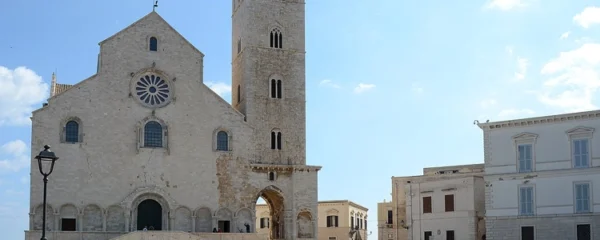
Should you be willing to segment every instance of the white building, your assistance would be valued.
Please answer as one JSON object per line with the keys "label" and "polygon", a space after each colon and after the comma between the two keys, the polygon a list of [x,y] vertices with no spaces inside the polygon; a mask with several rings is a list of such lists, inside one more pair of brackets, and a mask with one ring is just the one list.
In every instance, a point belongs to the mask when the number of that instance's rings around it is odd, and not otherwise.
{"label": "white building", "polygon": [[486,223],[488,240],[508,239],[523,240],[545,239],[576,240],[600,239],[600,189],[600,142],[597,138],[595,130],[600,128],[600,111],[585,112],[478,124],[484,133],[485,176],[486,186]]}
{"label": "white building", "polygon": [[[232,2],[232,36],[231,40],[232,72],[232,104],[228,103],[203,83],[204,55],[157,13],[153,11],[100,43],[97,71],[75,85],[58,84],[53,78],[51,94],[47,104],[33,112],[31,149],[33,157],[48,143],[60,158],[48,183],[47,220],[43,225],[42,195],[43,182],[34,161],[31,170],[30,225],[25,239],[40,239],[41,229],[46,229],[48,239],[108,239],[147,228],[151,230],[190,232],[195,234],[180,239],[210,239],[214,229],[224,232],[215,238],[246,239],[257,238],[255,222],[255,206],[258,198],[263,197],[271,209],[269,239],[316,239],[318,235],[317,176],[320,166],[306,166],[305,107],[305,1],[280,1],[240,0]],[[229,36],[206,33],[205,37],[226,40]]]}
{"label": "white building", "polygon": [[[453,240],[478,240],[485,234],[484,205],[485,184],[483,178],[484,164],[475,164],[471,165],[449,166],[442,167],[424,168],[422,176],[400,177],[393,177],[394,189],[398,188],[398,192],[392,193],[395,198],[393,202],[403,208],[405,216],[400,217],[393,226],[397,229],[403,228],[408,231],[396,231],[397,239],[420,240],[432,240],[436,239]],[[400,236],[403,232],[408,236]]]}

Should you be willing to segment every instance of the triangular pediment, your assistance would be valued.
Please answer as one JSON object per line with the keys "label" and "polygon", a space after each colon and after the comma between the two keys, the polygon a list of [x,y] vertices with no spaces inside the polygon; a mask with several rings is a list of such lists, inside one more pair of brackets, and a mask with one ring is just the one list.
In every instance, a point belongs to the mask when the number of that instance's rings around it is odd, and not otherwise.
{"label": "triangular pediment", "polygon": [[157,20],[161,21],[163,23],[180,37],[195,51],[203,56],[204,56],[204,54],[192,44],[182,35],[177,31],[163,18],[157,13],[157,12],[153,11],[143,17],[118,32],[107,38],[99,43],[99,45],[101,45],[110,40],[118,36],[123,34],[129,30],[130,29],[135,27],[136,26],[148,21],[149,22],[156,19]]}
{"label": "triangular pediment", "polygon": [[514,140],[525,139],[534,139],[538,137],[538,134],[532,133],[525,132],[517,134],[512,137]]}
{"label": "triangular pediment", "polygon": [[328,213],[326,214],[335,215],[339,214],[339,211],[335,209],[330,209],[326,212]]}
{"label": "triangular pediment", "polygon": [[566,131],[566,133],[570,135],[573,134],[589,133],[593,133],[595,129],[594,128],[579,126],[574,128],[573,128]]}

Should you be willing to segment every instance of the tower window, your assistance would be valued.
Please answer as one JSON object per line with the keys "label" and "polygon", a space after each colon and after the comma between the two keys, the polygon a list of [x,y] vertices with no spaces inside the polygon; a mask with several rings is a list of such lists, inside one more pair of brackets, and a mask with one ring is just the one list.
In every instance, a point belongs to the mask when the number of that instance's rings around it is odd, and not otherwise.
{"label": "tower window", "polygon": [[217,134],[217,150],[220,151],[228,151],[229,149],[228,138],[228,134],[224,131],[219,131]]}
{"label": "tower window", "polygon": [[237,47],[237,53],[239,54],[241,51],[241,43],[242,45],[241,40],[242,42],[241,37],[239,40],[238,38]]}
{"label": "tower window", "polygon": [[79,125],[76,121],[70,120],[72,121],[68,121],[65,126],[65,142],[74,143],[79,142]]}
{"label": "tower window", "polygon": [[282,82],[281,80],[271,79],[271,98],[277,98],[281,99],[282,97]]}
{"label": "tower window", "polygon": [[275,181],[276,177],[275,178],[275,173],[273,172],[269,172],[268,175],[268,179],[271,181]]}
{"label": "tower window", "polygon": [[273,130],[271,133],[271,149],[276,149],[281,150],[282,146],[282,135],[280,131]]}
{"label": "tower window", "polygon": [[270,36],[270,47],[273,48],[279,48],[281,49],[283,45],[282,42],[282,35],[281,31],[277,28],[275,28],[271,31]]}
{"label": "tower window", "polygon": [[156,37],[151,37],[149,40],[149,50],[152,51],[157,51],[157,48],[158,42]]}
{"label": "tower window", "polygon": [[237,102],[239,103],[241,100],[241,87],[239,84],[237,87]]}
{"label": "tower window", "polygon": [[144,147],[163,147],[163,128],[161,124],[155,121],[150,121],[145,124],[144,129]]}

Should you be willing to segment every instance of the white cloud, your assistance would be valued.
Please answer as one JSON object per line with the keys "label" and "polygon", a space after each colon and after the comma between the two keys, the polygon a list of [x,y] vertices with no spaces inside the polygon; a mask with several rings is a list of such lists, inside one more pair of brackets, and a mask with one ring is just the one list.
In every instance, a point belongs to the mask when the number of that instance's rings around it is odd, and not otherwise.
{"label": "white cloud", "polygon": [[517,58],[517,70],[515,73],[515,79],[518,80],[523,80],[526,76],[527,72],[527,68],[529,64],[529,62],[526,58],[518,57]]}
{"label": "white cloud", "polygon": [[562,34],[561,35],[559,39],[567,39],[569,37],[570,33],[570,31],[568,31]]}
{"label": "white cloud", "polygon": [[424,88],[419,85],[420,84],[414,83],[413,83],[411,87],[411,91],[416,94],[422,94],[424,92]]}
{"label": "white cloud", "polygon": [[205,84],[212,90],[216,93],[222,97],[226,94],[231,93],[231,85],[225,83],[219,82],[206,82]]}
{"label": "white cloud", "polygon": [[48,98],[49,90],[48,84],[44,83],[41,76],[39,76],[33,71],[25,67],[18,67],[13,70],[0,66],[0,125],[27,125],[31,123],[30,117],[35,105],[39,104],[43,101]]}
{"label": "white cloud", "polygon": [[593,98],[600,87],[600,44],[586,43],[577,49],[570,51],[560,53],[559,56],[551,60],[542,67],[541,74],[551,77],[544,83],[542,91],[538,93],[538,98],[541,103],[568,111],[584,111],[598,108],[593,103]]}
{"label": "white cloud", "polygon": [[357,87],[354,88],[354,92],[358,94],[359,94],[372,89],[376,87],[374,84],[371,84],[359,83]]}
{"label": "white cloud", "polygon": [[504,118],[526,117],[525,116],[536,114],[534,113],[536,112],[530,109],[503,109],[505,110],[501,110],[498,114],[499,117]]}
{"label": "white cloud", "polygon": [[485,6],[488,8],[497,9],[505,11],[513,9],[519,7],[523,7],[527,6],[527,5],[524,0],[492,0]]}
{"label": "white cloud", "polygon": [[573,17],[573,21],[580,25],[580,26],[584,28],[588,28],[592,25],[600,23],[600,7],[586,7],[581,13],[577,14]]}
{"label": "white cloud", "polygon": [[497,104],[497,100],[495,99],[489,98],[491,99],[486,99],[482,100],[479,104],[481,108],[486,109],[492,106]]}
{"label": "white cloud", "polygon": [[319,86],[335,88],[338,89],[336,88],[341,88],[341,86],[335,83],[331,80],[327,79],[322,80],[319,84]]}
{"label": "white cloud", "polygon": [[8,157],[8,159],[0,158],[0,172],[7,171],[11,171],[15,172],[20,170],[29,166],[30,162],[26,144],[20,140],[15,140],[0,146],[0,154]]}

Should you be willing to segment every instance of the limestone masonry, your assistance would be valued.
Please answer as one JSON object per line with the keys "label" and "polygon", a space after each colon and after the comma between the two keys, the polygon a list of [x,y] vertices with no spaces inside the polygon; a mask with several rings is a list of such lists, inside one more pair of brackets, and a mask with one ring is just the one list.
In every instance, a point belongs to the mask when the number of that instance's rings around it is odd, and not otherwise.
{"label": "limestone masonry", "polygon": [[[234,233],[256,234],[256,200],[263,196],[270,209],[270,230],[268,234],[271,239],[317,239],[317,174],[321,166],[306,166],[305,91],[305,1],[233,0],[232,79],[232,98],[231,105],[203,84],[203,54],[191,44],[154,11],[121,31],[101,42],[97,73],[74,85],[58,84],[53,76],[51,97],[43,107],[32,113],[32,156],[36,156],[46,143],[60,157],[48,183],[47,232],[48,239],[108,239],[142,229],[197,233],[218,231]],[[31,171],[30,226],[25,239],[39,239],[42,222],[42,177],[34,166]]]}

